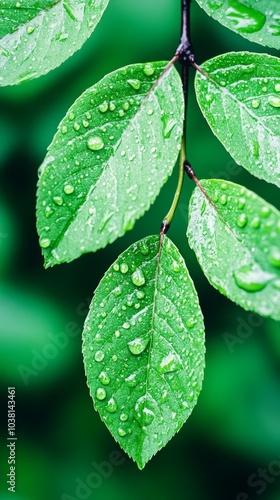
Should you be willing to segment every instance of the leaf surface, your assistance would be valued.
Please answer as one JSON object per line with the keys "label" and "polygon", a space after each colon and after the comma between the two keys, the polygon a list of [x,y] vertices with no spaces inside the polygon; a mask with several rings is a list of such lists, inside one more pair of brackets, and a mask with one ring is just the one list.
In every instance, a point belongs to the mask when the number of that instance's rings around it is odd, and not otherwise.
{"label": "leaf surface", "polygon": [[57,67],[81,47],[94,30],[108,4],[108,0],[21,0],[17,1],[5,0],[0,3],[0,85],[11,85],[21,83],[40,76]]}
{"label": "leaf surface", "polygon": [[210,283],[223,294],[246,310],[251,310],[261,315],[280,320],[280,214],[277,209],[255,194],[242,186],[233,183],[220,180],[213,179],[202,181],[202,185],[216,206],[216,211],[197,187],[190,200],[189,211],[189,223],[187,233],[190,246],[194,251],[202,269]]}
{"label": "leaf surface", "polygon": [[165,236],[160,250],[160,236],[150,236],[134,244],[122,253],[106,273],[96,290],[85,325],[83,335],[83,352],[86,375],[94,405],[113,436],[120,445],[137,463],[141,469],[158,450],[162,448],[181,427],[194,408],[202,385],[204,365],[204,330],[203,319],[196,292],[182,257],[173,243]]}
{"label": "leaf surface", "polygon": [[229,53],[213,58],[202,65],[203,70],[208,74],[208,78],[198,73],[195,84],[197,98],[201,109],[212,130],[237,163],[241,165],[254,175],[262,179],[280,186],[280,59],[267,55],[242,52],[240,53]]}
{"label": "leaf surface", "polygon": [[228,28],[253,42],[258,43],[262,45],[280,49],[280,23],[279,0],[197,0],[197,3],[212,17]]}
{"label": "leaf surface", "polygon": [[173,67],[162,75],[166,62],[139,64],[126,67],[109,74],[79,97],[60,124],[41,169],[41,174],[38,185],[37,218],[38,231],[45,260],[46,266],[73,260],[83,253],[104,247],[133,227],[136,220],[149,208],[172,171],[179,152],[182,132],[183,112],[183,97],[181,81],[178,73]]}

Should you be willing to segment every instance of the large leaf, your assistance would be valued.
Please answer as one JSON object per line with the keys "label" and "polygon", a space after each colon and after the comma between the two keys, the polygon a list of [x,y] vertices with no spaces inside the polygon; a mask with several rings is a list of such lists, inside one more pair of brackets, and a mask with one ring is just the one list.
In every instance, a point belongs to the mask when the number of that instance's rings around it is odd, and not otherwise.
{"label": "large leaf", "polygon": [[41,169],[38,191],[37,213],[40,242],[45,258],[46,266],[52,265],[74,259],[83,253],[96,250],[107,245],[133,227],[134,223],[151,205],[163,184],[171,173],[180,149],[183,115],[183,96],[179,74],[173,67],[162,75],[166,62],[132,65],[118,70],[110,74],[79,97],[60,124]]}
{"label": "large leaf", "polygon": [[204,328],[202,315],[195,290],[182,257],[172,242],[166,236],[160,249],[160,236],[150,236],[129,247],[116,261],[107,272],[96,290],[85,325],[83,336],[83,349],[85,368],[89,387],[96,409],[114,437],[120,445],[137,463],[141,469],[151,457],[169,441],[189,416],[196,403],[202,385],[204,365]]}
{"label": "large leaf", "polygon": [[202,185],[214,203],[217,210],[210,204],[200,190],[196,188],[190,200],[189,213],[189,222],[187,234],[191,248],[195,251],[197,258],[209,282],[223,294],[247,310],[251,310],[264,316],[268,316],[280,320],[280,213],[271,205],[254,193],[237,184],[214,179],[202,181]]}
{"label": "large leaf", "polygon": [[35,78],[48,72],[58,66],[82,46],[97,25],[108,3],[108,0],[21,0],[17,1],[5,0],[0,3],[0,86],[16,84]]}
{"label": "large leaf", "polygon": [[235,160],[255,176],[280,186],[280,59],[268,55],[243,52],[239,53],[230,53],[213,58],[202,65],[203,70],[207,73],[208,77],[197,73],[195,83],[197,98],[202,111],[210,126],[219,139]]}
{"label": "large leaf", "polygon": [[280,21],[279,0],[197,0],[198,4],[211,16],[225,26],[253,42],[263,45],[280,49]]}

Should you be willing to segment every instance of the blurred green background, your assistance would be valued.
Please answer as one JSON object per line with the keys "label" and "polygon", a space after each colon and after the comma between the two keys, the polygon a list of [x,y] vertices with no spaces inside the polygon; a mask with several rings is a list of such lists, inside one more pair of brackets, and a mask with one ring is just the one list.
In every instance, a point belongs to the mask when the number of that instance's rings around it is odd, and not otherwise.
{"label": "blurred green background", "polygon": [[[158,232],[161,221],[169,207],[176,182],[176,170],[151,209],[126,236],[96,254],[86,255],[71,263],[44,270],[35,227],[35,200],[37,171],[59,122],[75,99],[108,72],[130,63],[171,59],[179,42],[180,30],[180,2],[172,0],[141,1],[111,0],[102,20],[90,39],[78,53],[49,75],[17,87],[0,89],[0,348],[1,398],[0,499],[11,499],[6,483],[7,463],[7,386],[16,386],[17,434],[17,475],[16,500],[77,500],[84,499],[107,500],[175,499],[206,500],[246,500],[251,499],[280,500],[280,325],[244,311],[220,295],[206,281],[186,241],[187,207],[193,184],[186,179],[180,204],[169,234],[184,256],[198,291],[205,319],[207,344],[205,382],[196,408],[185,426],[161,452],[141,471],[124,455],[94,411],[85,380],[81,352],[81,330],[94,289],[107,268],[129,244],[146,235]],[[276,187],[257,180],[235,165],[202,118],[191,88],[189,102],[188,156],[199,177],[222,177],[245,185],[279,208],[279,192]],[[192,38],[198,63],[223,52],[241,50],[276,53],[248,42],[214,22],[192,2]]]}

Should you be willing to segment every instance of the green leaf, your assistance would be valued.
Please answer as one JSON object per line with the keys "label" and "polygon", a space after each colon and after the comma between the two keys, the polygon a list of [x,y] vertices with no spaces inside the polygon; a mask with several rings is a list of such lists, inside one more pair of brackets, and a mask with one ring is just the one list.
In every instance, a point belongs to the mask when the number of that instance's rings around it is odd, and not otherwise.
{"label": "green leaf", "polygon": [[212,17],[228,28],[248,39],[253,42],[258,43],[262,45],[280,49],[280,25],[279,0],[197,0],[197,3]]}
{"label": "green leaf", "polygon": [[271,205],[251,191],[237,184],[214,179],[202,181],[202,185],[216,206],[216,210],[197,187],[190,200],[189,213],[189,222],[187,234],[191,248],[195,251],[198,260],[202,269],[210,283],[222,293],[245,309],[253,311],[261,315],[280,320],[280,213]]}
{"label": "green leaf", "polygon": [[38,188],[37,216],[40,241],[47,266],[70,261],[85,253],[104,247],[133,227],[136,220],[149,208],[172,171],[180,148],[183,117],[183,96],[181,82],[178,72],[172,67],[163,74],[166,62],[131,65],[109,74],[79,97],[60,124],[46,157],[42,165]]}
{"label": "green leaf", "polygon": [[102,279],[95,293],[85,325],[83,335],[83,347],[84,361],[88,384],[95,408],[120,446],[137,462],[139,468],[143,468],[148,460],[171,439],[187,419],[195,406],[202,385],[204,365],[204,330],[203,319],[196,292],[182,257],[175,246],[168,238],[164,237],[161,248],[159,236],[150,236],[134,244],[121,254]]}
{"label": "green leaf", "polygon": [[21,0],[17,1],[3,0],[0,6],[0,47],[0,65],[1,71],[0,82],[1,86],[17,84],[40,76],[47,73],[58,66],[67,59],[83,45],[95,28],[108,4],[108,0]]}
{"label": "green leaf", "polygon": [[213,58],[202,65],[203,70],[208,74],[207,78],[197,72],[195,83],[197,98],[202,111],[212,130],[238,164],[240,164],[255,176],[280,186],[280,59],[268,55],[243,52],[239,53],[230,53]]}

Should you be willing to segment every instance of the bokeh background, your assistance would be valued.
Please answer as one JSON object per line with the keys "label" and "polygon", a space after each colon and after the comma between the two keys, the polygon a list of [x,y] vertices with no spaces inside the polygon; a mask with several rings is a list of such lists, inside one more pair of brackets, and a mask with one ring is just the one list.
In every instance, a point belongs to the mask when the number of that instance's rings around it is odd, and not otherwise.
{"label": "bokeh background", "polygon": [[[180,2],[172,0],[111,1],[97,29],[81,50],[59,68],[38,80],[0,90],[0,353],[1,391],[0,499],[13,498],[7,491],[7,386],[16,386],[17,434],[17,471],[16,500],[131,500],[153,499],[228,500],[280,500],[280,324],[246,312],[220,295],[206,281],[186,240],[187,204],[194,185],[186,179],[179,207],[169,234],[184,256],[198,291],[205,319],[207,347],[205,381],[198,403],[189,420],[172,440],[142,471],[122,452],[94,411],[86,384],[81,353],[81,331],[93,291],[108,267],[129,244],[146,235],[158,232],[161,221],[169,207],[176,182],[176,170],[151,209],[128,234],[103,250],[70,263],[44,270],[35,227],[35,199],[37,171],[59,122],[75,99],[108,72],[130,63],[171,59],[179,42],[180,30]],[[235,164],[211,132],[199,111],[191,85],[189,100],[188,157],[200,178],[219,177],[243,184],[280,208],[279,189],[255,179]],[[241,50],[277,53],[251,43],[220,26],[192,2],[192,38],[198,63],[223,52]]]}

